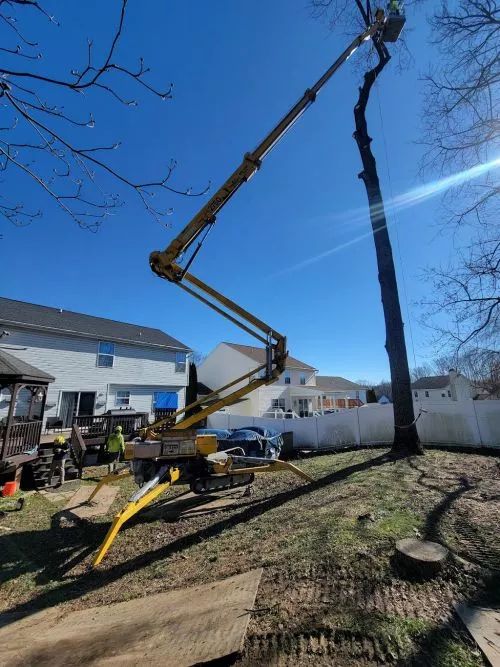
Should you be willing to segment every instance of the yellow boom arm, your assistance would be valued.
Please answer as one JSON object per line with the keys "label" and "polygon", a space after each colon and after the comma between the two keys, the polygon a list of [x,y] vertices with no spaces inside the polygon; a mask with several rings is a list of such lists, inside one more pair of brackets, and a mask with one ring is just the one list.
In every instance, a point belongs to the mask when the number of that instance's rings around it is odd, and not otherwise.
{"label": "yellow boom arm", "polygon": [[[312,87],[308,89],[290,110],[252,152],[246,154],[241,164],[170,244],[165,250],[151,252],[150,265],[153,272],[160,277],[175,283],[241,328],[254,336],[266,346],[266,363],[258,368],[216,391],[203,401],[215,399],[221,392],[247,379],[248,384],[235,390],[220,400],[216,400],[192,417],[175,422],[178,417],[202,402],[197,401],[168,417],[152,425],[151,429],[166,424],[176,428],[185,428],[211,414],[223,406],[228,405],[262,385],[274,382],[284,370],[287,355],[286,338],[262,321],[188,272],[190,266],[201,247],[204,240],[216,221],[216,215],[242,185],[250,179],[261,166],[262,161],[310,105],[316,100],[316,96],[333,75],[358,47],[378,33],[382,34],[386,20],[383,10],[377,10],[374,23],[358,36],[352,42]],[[184,267],[179,264],[181,257],[198,238],[198,243]],[[260,371],[264,371],[261,377],[249,379]]]}

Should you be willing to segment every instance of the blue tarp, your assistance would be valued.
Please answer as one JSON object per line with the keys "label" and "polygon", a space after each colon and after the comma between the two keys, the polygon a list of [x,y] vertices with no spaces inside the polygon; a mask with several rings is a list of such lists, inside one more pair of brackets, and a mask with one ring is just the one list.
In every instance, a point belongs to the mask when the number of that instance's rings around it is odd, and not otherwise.
{"label": "blue tarp", "polygon": [[158,409],[178,409],[178,396],[176,392],[157,392],[155,395],[156,400],[155,403],[155,407]]}

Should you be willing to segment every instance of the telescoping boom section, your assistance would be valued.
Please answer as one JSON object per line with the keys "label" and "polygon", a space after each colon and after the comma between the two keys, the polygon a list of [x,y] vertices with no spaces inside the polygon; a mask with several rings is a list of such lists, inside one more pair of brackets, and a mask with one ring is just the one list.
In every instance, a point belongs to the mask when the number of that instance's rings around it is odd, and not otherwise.
{"label": "telescoping boom section", "polygon": [[[335,73],[362,44],[376,36],[382,40],[389,19],[380,8],[375,15],[375,21],[360,34],[351,43],[311,88],[307,89],[304,94],[252,152],[247,153],[238,167],[170,244],[165,250],[151,252],[149,265],[155,274],[177,285],[262,342],[266,349],[266,363],[222,388],[219,388],[203,400],[206,407],[191,418],[181,418],[184,413],[202,402],[197,401],[163,420],[158,425],[181,429],[186,428],[224,406],[228,405],[262,385],[274,382],[284,370],[287,354],[285,337],[276,330],[194,276],[189,270],[205,239],[215,224],[218,213],[244,183],[248,181],[259,169],[263,160],[315,100],[320,91]],[[233,387],[237,387],[224,397],[216,399],[225,391]],[[185,259],[186,252],[190,252],[189,258]]]}
{"label": "telescoping boom section", "polygon": [[[93,499],[103,485],[132,473],[139,488],[116,516],[92,564],[98,565],[110,547],[122,525],[138,512],[152,502],[165,490],[175,484],[188,484],[193,494],[202,494],[251,484],[255,474],[288,471],[308,481],[312,480],[304,471],[274,456],[261,458],[247,455],[237,447],[221,452],[216,437],[211,434],[200,434],[188,428],[221,408],[234,402],[262,385],[274,382],[284,370],[287,356],[286,338],[272,327],[190,273],[189,269],[208,234],[215,224],[217,215],[238,189],[256,173],[266,156],[317,97],[322,88],[345,61],[367,40],[385,41],[388,28],[387,41],[394,41],[396,29],[380,8],[375,15],[375,21],[351,43],[323,75],[299,100],[252,152],[246,154],[241,164],[165,250],[150,253],[150,265],[155,274],[175,284],[254,337],[265,346],[266,354],[264,363],[216,390],[210,394],[143,430],[140,436],[126,445],[125,456],[129,466],[115,475],[109,475],[101,480],[89,500]],[[193,415],[191,410],[202,405],[203,409]],[[390,0],[393,13],[398,0]],[[189,259],[183,257],[190,250]]]}

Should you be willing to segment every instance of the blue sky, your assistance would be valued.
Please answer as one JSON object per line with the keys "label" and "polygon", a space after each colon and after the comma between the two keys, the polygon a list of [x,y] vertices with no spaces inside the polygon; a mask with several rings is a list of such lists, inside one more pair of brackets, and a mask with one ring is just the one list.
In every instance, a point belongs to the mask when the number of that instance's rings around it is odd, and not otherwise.
{"label": "blue sky", "polygon": [[[257,176],[226,206],[191,271],[288,336],[290,353],[326,373],[376,381],[389,376],[383,318],[365,191],[357,176],[361,166],[353,136],[353,111],[361,72],[349,62],[331,81],[316,102],[268,158]],[[311,18],[305,0],[279,0],[248,3],[220,0],[191,2],[151,0],[146,4],[131,0],[120,53],[125,62],[143,54],[157,85],[175,83],[173,100],[163,102],[140,92],[141,105],[136,108],[123,107],[100,95],[86,99],[96,118],[96,129],[87,131],[86,144],[103,139],[124,142],[112,157],[125,173],[139,177],[160,174],[172,156],[179,161],[174,184],[203,188],[209,178],[216,187],[348,44],[348,37]],[[29,196],[34,206],[43,208],[44,216],[23,230],[1,222],[2,294],[9,297],[160,328],[205,354],[222,340],[251,344],[252,340],[177,288],[156,278],[148,268],[149,251],[165,247],[205,200],[172,196],[168,203],[175,208],[166,230],[152,220],[131,193],[122,192],[127,202],[95,235],[81,230],[29,184],[19,179],[9,186],[14,197]],[[411,19],[413,29],[407,40],[416,65],[399,75],[395,61],[386,68],[370,103],[369,124],[385,197],[398,195],[423,184],[418,173],[420,122],[423,104],[421,76],[436,55],[430,46],[424,11]],[[411,365],[414,351],[409,335],[410,316],[417,364],[432,356],[431,332],[418,324],[418,301],[430,287],[419,278],[424,267],[446,260],[454,244],[450,234],[438,234],[439,199],[433,199],[389,217],[399,230],[391,229]],[[87,3],[52,3],[51,9],[61,21],[60,29],[46,24],[37,35],[45,53],[39,71],[61,71],[84,62],[87,35],[104,45],[120,5],[110,0],[89,11]],[[339,251],[303,266],[303,262],[340,245]],[[33,30],[40,30],[40,21],[31,17]],[[407,301],[402,286],[403,271],[406,285]]]}

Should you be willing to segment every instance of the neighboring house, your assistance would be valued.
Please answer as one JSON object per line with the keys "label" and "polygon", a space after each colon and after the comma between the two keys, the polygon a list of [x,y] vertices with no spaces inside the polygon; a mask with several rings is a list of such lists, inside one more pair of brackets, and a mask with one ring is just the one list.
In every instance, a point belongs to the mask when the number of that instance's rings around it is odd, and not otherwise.
{"label": "neighboring house", "polygon": [[[319,376],[321,384],[317,384],[318,378],[316,369],[310,365],[290,356],[286,360],[285,371],[275,383],[257,389],[236,404],[224,408],[225,412],[246,416],[276,416],[292,412],[300,416],[308,416],[316,412],[353,407],[365,399],[365,388],[361,387],[341,378],[330,376]],[[216,389],[249,372],[265,362],[265,350],[261,348],[224,342],[218,345],[204,360],[198,369],[198,377],[200,382]],[[247,383],[247,380],[220,394],[224,396]]]}
{"label": "neighboring house", "polygon": [[385,394],[381,394],[377,400],[378,404],[384,405],[392,403],[391,399]]}
{"label": "neighboring house", "polygon": [[337,409],[359,407],[366,402],[366,395],[367,387],[362,386],[339,376],[324,376],[316,375],[316,386],[321,388],[323,392],[321,404],[324,409]]}
{"label": "neighboring house", "polygon": [[[45,413],[45,417],[61,417],[64,427],[70,427],[75,415],[103,414],[109,409],[132,408],[139,412],[153,413],[156,406],[175,408],[184,406],[185,390],[188,380],[186,357],[191,351],[187,346],[160,330],[4,298],[0,298],[0,332],[0,349],[54,376],[55,380],[49,387]],[[3,395],[0,404],[0,418],[6,415],[9,401]],[[16,408],[17,414],[22,415],[27,407],[20,399]]]}
{"label": "neighboring house", "polygon": [[469,400],[473,398],[473,388],[468,378],[451,368],[448,375],[432,376],[419,378],[416,382],[412,383],[412,393],[414,401],[422,402],[443,403],[448,403],[454,401]]}

